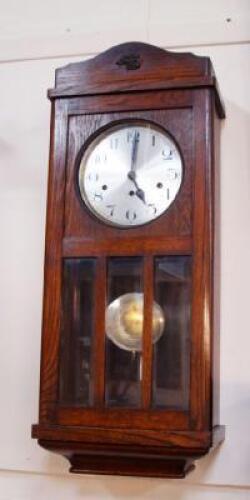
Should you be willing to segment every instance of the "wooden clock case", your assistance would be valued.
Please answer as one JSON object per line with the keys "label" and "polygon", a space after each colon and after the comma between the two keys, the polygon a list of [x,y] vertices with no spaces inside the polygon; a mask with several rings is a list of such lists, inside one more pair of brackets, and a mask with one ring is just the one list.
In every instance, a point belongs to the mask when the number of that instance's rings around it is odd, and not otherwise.
{"label": "wooden clock case", "polygon": [[[71,472],[183,478],[193,467],[194,460],[202,456],[224,439],[224,427],[219,425],[219,163],[219,137],[220,121],[225,115],[211,62],[208,57],[197,57],[190,53],[172,53],[150,45],[134,42],[116,46],[94,58],[57,69],[55,88],[48,92],[52,107],[46,238],[44,299],[41,366],[39,423],[32,428],[32,435],[42,447],[63,455],[71,462]],[[79,152],[91,135],[112,122],[130,118],[149,120],[167,129],[177,140],[184,158],[185,174],[181,190],[171,207],[160,218],[145,226],[124,230],[106,225],[99,221],[85,209],[76,187],[75,175]],[[151,409],[152,355],[151,330],[153,290],[153,258],[158,255],[190,255],[192,259],[192,283],[190,333],[190,374],[188,408],[183,411],[170,408],[166,411]],[[132,256],[143,256],[143,274],[145,290],[145,321],[143,347],[143,369],[141,387],[141,404],[139,409],[107,408],[104,403],[105,385],[105,325],[106,259],[110,256]],[[64,259],[95,256],[98,283],[95,294],[95,333],[93,341],[91,389],[92,393],[92,406],[87,408],[64,406],[59,398],[59,381],[62,292],[62,268]]]}

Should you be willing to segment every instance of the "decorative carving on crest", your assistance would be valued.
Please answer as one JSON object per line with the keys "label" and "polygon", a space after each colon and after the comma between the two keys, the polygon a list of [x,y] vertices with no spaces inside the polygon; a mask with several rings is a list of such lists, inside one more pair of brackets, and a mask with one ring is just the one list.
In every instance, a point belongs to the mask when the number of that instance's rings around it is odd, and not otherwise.
{"label": "decorative carving on crest", "polygon": [[127,70],[136,70],[140,68],[141,66],[141,59],[139,54],[132,53],[120,57],[120,59],[115,63],[119,66],[125,66]]}

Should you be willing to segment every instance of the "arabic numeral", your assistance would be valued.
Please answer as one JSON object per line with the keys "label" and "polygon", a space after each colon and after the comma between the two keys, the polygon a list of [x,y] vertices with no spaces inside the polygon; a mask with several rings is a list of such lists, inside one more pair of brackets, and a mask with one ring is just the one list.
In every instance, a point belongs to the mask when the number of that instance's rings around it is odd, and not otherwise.
{"label": "arabic numeral", "polygon": [[96,154],[94,159],[94,163],[97,164],[99,164],[101,162],[101,158],[100,154]]}
{"label": "arabic numeral", "polygon": [[135,219],[136,221],[137,215],[135,211],[127,210],[126,213],[126,218],[131,224]]}
{"label": "arabic numeral", "polygon": [[155,146],[156,138],[155,140],[155,135],[152,135],[152,146]]}
{"label": "arabic numeral", "polygon": [[109,214],[111,216],[115,215],[114,214],[115,206],[114,204],[110,204],[106,206],[109,210],[110,211]]}
{"label": "arabic numeral", "polygon": [[157,208],[155,204],[148,204],[148,206],[151,210],[152,209],[153,214],[155,215],[157,212]]}
{"label": "arabic numeral", "polygon": [[139,144],[140,138],[140,132],[139,131],[135,131],[134,138],[135,142],[138,142]]}
{"label": "arabic numeral", "polygon": [[167,200],[171,199],[170,198],[170,190],[171,189],[167,188],[166,193]]}
{"label": "arabic numeral", "polygon": [[99,174],[94,172],[90,172],[87,177],[89,181],[93,182],[97,182],[99,179]]}
{"label": "arabic numeral", "polygon": [[180,173],[174,169],[168,169],[167,172],[167,179],[171,181],[176,180],[180,175]]}
{"label": "arabic numeral", "polygon": [[110,149],[115,150],[118,148],[119,139],[116,137],[114,137],[110,139]]}
{"label": "arabic numeral", "polygon": [[173,158],[173,150],[169,149],[171,150],[163,149],[162,152],[162,156],[163,160],[172,160]]}
{"label": "arabic numeral", "polygon": [[127,141],[128,143],[132,141],[134,136],[134,134],[133,130],[131,131],[130,129],[127,133]]}
{"label": "arabic numeral", "polygon": [[99,200],[103,200],[103,198],[102,194],[96,193],[95,191],[94,196],[94,201]]}
{"label": "arabic numeral", "polygon": [[107,157],[106,153],[97,153],[96,155],[95,153],[94,160],[94,164],[97,165],[101,163],[105,163],[107,161]]}
{"label": "arabic numeral", "polygon": [[128,143],[133,142],[139,142],[140,140],[140,131],[132,129],[127,132],[127,141]]}

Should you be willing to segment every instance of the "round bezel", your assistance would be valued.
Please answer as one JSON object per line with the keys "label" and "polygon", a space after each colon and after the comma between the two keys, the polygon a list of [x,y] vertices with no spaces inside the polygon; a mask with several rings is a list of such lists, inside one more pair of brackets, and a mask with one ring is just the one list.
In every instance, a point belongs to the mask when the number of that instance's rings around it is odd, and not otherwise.
{"label": "round bezel", "polygon": [[[129,119],[112,123],[100,129],[90,137],[78,155],[77,183],[80,196],[90,213],[106,224],[121,228],[133,228],[153,222],[169,209],[179,192],[183,181],[184,171],[184,164],[180,149],[172,135],[159,125],[146,120]],[[153,139],[158,141],[168,151],[173,152],[172,162],[162,156],[158,158],[157,163],[152,170],[150,181],[153,180],[154,186],[159,188],[157,202],[151,203],[150,196],[156,201],[156,194],[149,184],[148,160],[140,165],[136,172],[140,176],[140,188],[138,182],[132,181],[130,190],[128,176],[131,166],[130,149],[132,154],[133,145],[125,144],[125,136],[129,137],[136,130],[143,139],[145,148],[140,148],[140,155],[145,157],[150,156],[149,140],[153,149]],[[165,185],[160,181],[164,171],[168,173],[172,171],[176,177],[164,187],[169,193],[171,188],[171,195],[163,201],[161,197],[160,188]],[[118,177],[122,179],[122,184],[118,186],[121,195],[115,196],[118,200],[118,214],[112,213],[114,190],[112,186],[112,175],[116,185]],[[91,179],[92,175],[99,179],[100,174],[105,177],[98,190],[94,193],[90,189],[89,184],[86,179]],[[105,165],[100,162],[97,167],[93,167],[93,155],[96,154],[95,161],[100,157],[105,158],[107,151],[112,153],[111,158]],[[116,140],[120,140],[122,148],[117,147],[116,152],[107,149],[108,140],[110,149],[112,144],[116,145]],[[134,200],[124,198],[124,192],[126,196],[133,194]],[[142,192],[146,194],[149,201],[142,199]],[[129,220],[128,214],[137,215]],[[162,172],[157,178],[157,168]],[[100,198],[106,204],[98,203]],[[123,209],[123,218],[119,215]],[[106,181],[111,179],[110,186]],[[109,193],[103,192],[109,188]],[[121,156],[125,158],[122,163]],[[163,154],[164,148],[160,153]]]}

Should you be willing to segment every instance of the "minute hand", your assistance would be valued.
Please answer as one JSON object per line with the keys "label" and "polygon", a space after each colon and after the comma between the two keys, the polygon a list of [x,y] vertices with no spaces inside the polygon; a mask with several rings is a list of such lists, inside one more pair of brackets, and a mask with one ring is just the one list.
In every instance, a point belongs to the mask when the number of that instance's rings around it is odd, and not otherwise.
{"label": "minute hand", "polygon": [[137,182],[136,179],[136,163],[138,147],[139,139],[139,133],[135,132],[133,140],[132,148],[131,161],[130,171],[128,173],[128,177],[134,184],[136,188],[136,192],[135,193],[137,197],[142,200],[144,204],[146,204],[144,191],[139,187]]}
{"label": "minute hand", "polygon": [[137,153],[138,149],[139,137],[139,133],[137,132],[136,131],[133,140],[132,148],[131,161],[131,171],[135,172],[136,166]]}

